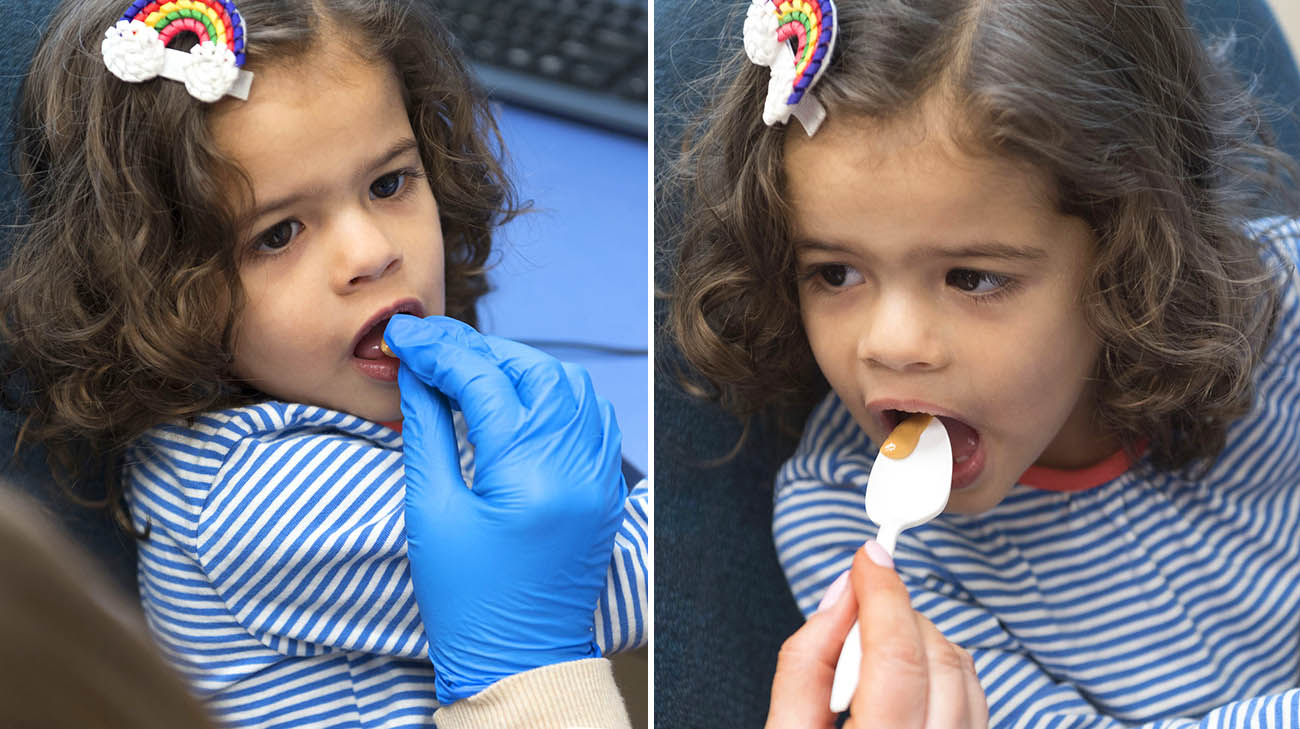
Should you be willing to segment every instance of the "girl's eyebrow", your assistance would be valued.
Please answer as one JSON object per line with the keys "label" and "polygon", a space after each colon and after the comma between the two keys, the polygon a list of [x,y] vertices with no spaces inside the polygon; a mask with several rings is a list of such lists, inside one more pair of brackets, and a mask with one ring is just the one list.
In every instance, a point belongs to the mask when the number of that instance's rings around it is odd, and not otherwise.
{"label": "girl's eyebrow", "polygon": [[[258,219],[277,210],[291,206],[306,198],[318,194],[321,189],[317,186],[310,186],[269,201],[257,207],[242,219],[245,224]],[[414,137],[405,137],[392,144],[389,148],[362,166],[362,170],[367,172],[377,169],[410,152],[418,149],[418,145]]]}
{"label": "girl's eyebrow", "polygon": [[820,240],[808,239],[794,239],[793,246],[796,253],[808,251],[817,251],[831,253],[854,253],[855,249],[852,246],[833,243]]}
{"label": "girl's eyebrow", "polygon": [[1027,245],[1014,245],[998,241],[986,241],[966,244],[953,247],[927,246],[914,250],[912,254],[919,257],[958,258],[991,258],[1007,260],[1040,261],[1049,257],[1047,251],[1038,247]]}
{"label": "girl's eyebrow", "polygon": [[[1014,245],[998,241],[981,241],[954,246],[930,245],[915,248],[907,253],[907,258],[937,258],[952,259],[987,258],[1022,261],[1041,261],[1048,258],[1047,251],[1038,247],[1026,245]],[[854,254],[860,252],[853,246],[817,240],[801,239],[794,241],[795,252],[816,251],[834,253]]]}

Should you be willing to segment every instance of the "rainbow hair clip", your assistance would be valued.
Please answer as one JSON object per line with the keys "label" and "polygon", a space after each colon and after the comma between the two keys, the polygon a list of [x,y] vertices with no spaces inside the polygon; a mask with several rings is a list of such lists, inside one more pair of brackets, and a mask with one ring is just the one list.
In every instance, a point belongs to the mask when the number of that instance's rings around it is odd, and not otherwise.
{"label": "rainbow hair clip", "polygon": [[744,44],[747,56],[753,63],[771,68],[771,72],[762,120],[769,126],[787,122],[792,114],[799,120],[808,136],[815,134],[825,117],[825,109],[811,92],[830,62],[837,34],[837,14],[833,0],[751,0],[744,26]]}
{"label": "rainbow hair clip", "polygon": [[[234,2],[218,0],[175,0],[169,1],[135,0],[114,26],[107,30],[101,48],[105,64],[112,73],[123,81],[134,83],[147,81],[159,76],[184,83],[191,96],[205,102],[214,102],[227,95],[246,100],[253,74],[243,70],[246,28]],[[192,34],[200,40],[188,53],[167,47],[184,32]]]}

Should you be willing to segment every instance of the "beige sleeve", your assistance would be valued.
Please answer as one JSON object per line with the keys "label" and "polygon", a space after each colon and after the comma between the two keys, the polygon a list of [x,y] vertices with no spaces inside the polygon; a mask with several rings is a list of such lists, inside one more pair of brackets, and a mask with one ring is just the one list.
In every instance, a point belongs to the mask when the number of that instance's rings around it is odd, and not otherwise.
{"label": "beige sleeve", "polygon": [[487,729],[528,727],[532,729],[630,729],[630,721],[622,698],[615,683],[610,662],[603,658],[590,658],[541,667],[501,680],[478,694],[437,710],[434,720],[439,729]]}

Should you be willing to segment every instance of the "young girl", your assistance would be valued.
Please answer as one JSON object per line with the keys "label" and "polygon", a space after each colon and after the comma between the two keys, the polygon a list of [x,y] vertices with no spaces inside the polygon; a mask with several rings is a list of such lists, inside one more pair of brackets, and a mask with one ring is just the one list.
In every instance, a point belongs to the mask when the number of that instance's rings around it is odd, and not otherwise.
{"label": "young girl", "polygon": [[862,501],[877,446],[908,412],[939,415],[953,444],[952,491],[945,515],[903,534],[894,557],[915,609],[973,656],[993,726],[1260,725],[1269,717],[1300,718],[1295,641],[1300,603],[1300,330],[1299,225],[1284,219],[1250,221],[1255,195],[1288,182],[1268,174],[1289,161],[1257,140],[1261,121],[1220,61],[1199,45],[1181,3],[842,0],[813,12],[798,39],[833,37],[809,57],[822,63],[792,88],[794,74],[775,68],[778,46],[761,36],[786,22],[779,9],[755,0],[725,91],[683,157],[686,212],[674,285],[673,331],[682,350],[731,408],[743,415],[816,397],[822,375],[834,390],[808,415],[799,449],[778,474],[773,533],[794,597],[807,615],[873,532]]}
{"label": "young girl", "polygon": [[[583,374],[529,349],[483,336],[443,314],[473,325],[494,226],[515,212],[496,152],[501,139],[442,31],[423,3],[369,0],[148,3],[94,0],[64,4],[50,20],[23,88],[14,148],[27,210],[2,286],[5,335],[26,390],[26,439],[45,443],[66,466],[91,451],[123,466],[121,485],[140,544],[139,581],[146,614],[160,646],[223,724],[242,726],[428,726],[439,703],[438,726],[563,725],[625,723],[606,661],[594,657],[643,643],[648,546],[644,484],[629,496],[618,472],[619,435],[607,403],[597,400]],[[439,389],[459,405],[478,455],[456,443]],[[384,335],[403,363],[380,350]]]}

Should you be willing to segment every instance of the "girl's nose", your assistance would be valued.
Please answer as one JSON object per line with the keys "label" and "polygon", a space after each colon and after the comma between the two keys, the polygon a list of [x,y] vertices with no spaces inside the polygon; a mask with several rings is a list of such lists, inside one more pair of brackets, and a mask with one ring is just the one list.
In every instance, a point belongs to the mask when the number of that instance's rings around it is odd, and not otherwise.
{"label": "girl's nose", "polygon": [[857,344],[857,358],[870,367],[879,367],[901,372],[923,372],[941,368],[948,363],[947,349],[943,342],[940,315],[930,303],[904,293],[882,293],[864,316]]}
{"label": "girl's nose", "polygon": [[335,288],[341,293],[348,293],[364,283],[380,279],[400,268],[403,259],[402,248],[390,231],[386,230],[364,211],[340,216],[336,234],[336,262],[333,275]]}

